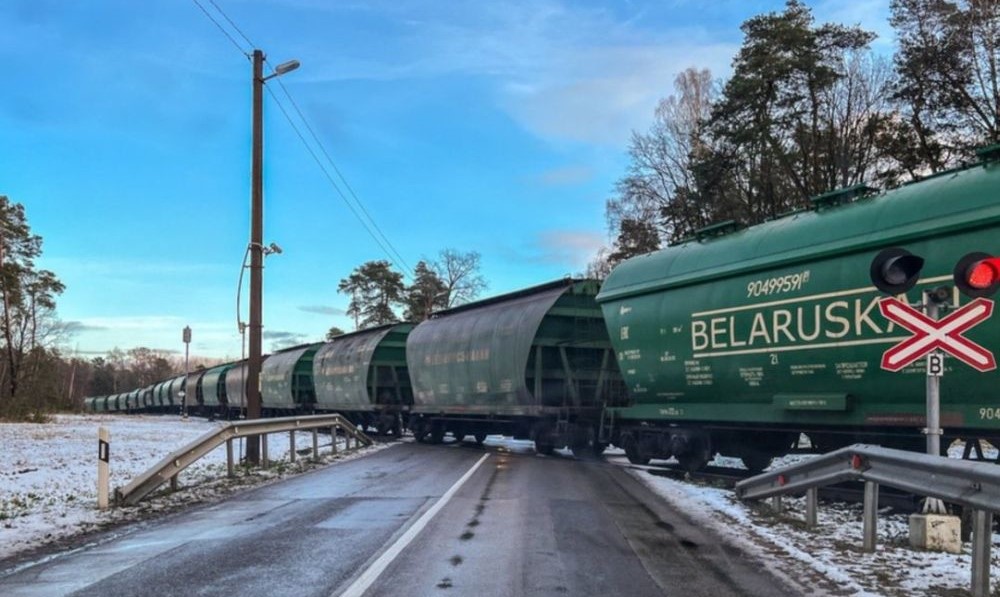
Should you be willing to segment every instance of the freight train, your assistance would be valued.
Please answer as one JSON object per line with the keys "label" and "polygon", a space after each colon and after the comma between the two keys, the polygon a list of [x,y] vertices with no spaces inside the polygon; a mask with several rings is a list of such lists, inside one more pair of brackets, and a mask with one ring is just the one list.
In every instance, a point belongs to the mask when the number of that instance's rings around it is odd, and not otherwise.
{"label": "freight train", "polygon": [[[921,358],[906,366],[884,367],[883,353],[904,342],[899,354],[940,346],[962,358],[947,358],[941,385],[941,416],[946,438],[997,441],[1000,436],[1000,389],[991,351],[1000,344],[1000,326],[986,297],[1000,288],[1000,261],[993,259],[1000,244],[1000,148],[981,150],[980,161],[881,193],[860,185],[814,197],[812,206],[746,229],[730,221],[700,230],[691,238],[619,264],[602,285],[592,280],[563,280],[439,312],[420,324],[402,323],[341,336],[328,343],[303,346],[273,354],[264,363],[261,387],[265,412],[337,411],[381,432],[399,434],[408,426],[418,441],[439,442],[449,433],[482,441],[486,434],[499,433],[532,439],[542,454],[567,445],[576,452],[600,453],[610,442],[623,448],[632,463],[674,457],[692,471],[705,465],[715,453],[741,457],[748,468],[759,471],[806,433],[815,449],[827,450],[860,441],[918,450],[924,444],[926,372]],[[176,409],[182,387],[190,404],[205,412],[236,413],[245,406],[244,362],[179,377],[125,394],[87,399],[92,411]],[[939,323],[913,310],[920,325],[904,325],[884,315],[890,293],[899,305],[934,304],[949,323]],[[962,309],[975,298],[987,313],[972,320]],[[969,350],[990,357],[975,368],[965,365]]]}

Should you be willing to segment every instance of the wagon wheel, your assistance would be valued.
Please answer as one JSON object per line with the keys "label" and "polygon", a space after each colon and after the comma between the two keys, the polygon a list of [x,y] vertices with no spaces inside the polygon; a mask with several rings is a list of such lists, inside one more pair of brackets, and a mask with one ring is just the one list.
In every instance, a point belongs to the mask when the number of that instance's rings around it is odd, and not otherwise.
{"label": "wagon wheel", "polygon": [[537,422],[531,432],[531,437],[535,444],[535,449],[537,453],[547,455],[552,455],[556,448],[552,432],[552,425],[544,421]]}
{"label": "wagon wheel", "polygon": [[706,438],[698,437],[700,438],[694,438],[690,449],[680,455],[676,455],[677,460],[684,469],[690,472],[694,472],[703,468],[712,458],[713,453]]}
{"label": "wagon wheel", "polygon": [[410,429],[416,441],[422,443],[425,441],[426,431],[426,427],[423,420],[420,418],[411,417],[410,422]]}
{"label": "wagon wheel", "polygon": [[571,443],[570,447],[575,457],[582,459],[593,458],[595,455],[594,428],[587,426],[575,426],[570,437]]}
{"label": "wagon wheel", "polygon": [[550,455],[554,454],[556,448],[554,444],[550,443],[541,443],[536,440],[535,445],[536,452],[545,455]]}
{"label": "wagon wheel", "polygon": [[775,456],[773,453],[762,450],[757,450],[752,448],[748,448],[739,454],[745,466],[750,472],[755,474],[761,472],[768,467]]}
{"label": "wagon wheel", "polygon": [[644,455],[635,437],[630,433],[626,433],[621,436],[622,447],[630,463],[640,465],[645,465],[649,463],[650,457]]}
{"label": "wagon wheel", "polygon": [[487,435],[485,432],[478,432],[474,434],[475,440],[477,444],[482,445],[486,439]]}
{"label": "wagon wheel", "polygon": [[429,442],[433,444],[438,444],[442,443],[446,432],[444,425],[440,424],[432,423],[430,433]]}

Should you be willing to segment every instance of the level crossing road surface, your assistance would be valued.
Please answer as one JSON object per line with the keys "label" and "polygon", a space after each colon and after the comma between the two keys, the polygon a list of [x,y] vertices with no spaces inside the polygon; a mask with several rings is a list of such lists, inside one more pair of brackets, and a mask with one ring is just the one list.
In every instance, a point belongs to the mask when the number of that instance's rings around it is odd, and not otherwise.
{"label": "level crossing road surface", "polygon": [[0,594],[7,597],[195,595],[284,596],[534,596],[777,595],[790,594],[754,562],[675,512],[621,468],[604,462],[514,453],[501,448],[459,444],[436,446],[402,442],[391,448],[240,494],[220,503],[196,508],[109,539],[0,576]]}

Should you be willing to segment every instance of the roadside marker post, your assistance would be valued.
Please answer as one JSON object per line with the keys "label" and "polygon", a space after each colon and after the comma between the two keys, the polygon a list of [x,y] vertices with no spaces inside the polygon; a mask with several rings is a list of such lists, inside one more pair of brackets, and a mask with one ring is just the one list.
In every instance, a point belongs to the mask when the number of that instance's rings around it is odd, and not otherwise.
{"label": "roadside marker post", "polygon": [[110,447],[110,434],[108,429],[102,426],[98,431],[98,478],[97,482],[98,496],[98,509],[103,510],[109,508],[109,469]]}

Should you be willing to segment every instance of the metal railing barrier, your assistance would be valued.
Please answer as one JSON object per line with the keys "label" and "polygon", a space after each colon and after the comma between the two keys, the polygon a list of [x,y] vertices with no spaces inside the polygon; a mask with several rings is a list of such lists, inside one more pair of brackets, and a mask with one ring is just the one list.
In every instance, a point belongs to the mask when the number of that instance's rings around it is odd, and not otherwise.
{"label": "metal railing barrier", "polygon": [[226,444],[228,477],[234,477],[233,440],[246,437],[261,436],[262,466],[268,466],[267,434],[288,432],[290,436],[290,459],[294,462],[296,457],[295,444],[295,431],[300,430],[311,430],[313,435],[312,448],[313,459],[317,459],[319,454],[318,431],[322,428],[331,428],[333,454],[337,453],[337,437],[341,432],[345,440],[345,449],[351,449],[351,440],[354,439],[354,449],[374,444],[372,440],[340,414],[321,415],[235,421],[207,433],[183,447],[169,454],[151,468],[124,486],[115,489],[115,502],[119,505],[134,505],[163,484],[169,481],[172,489],[177,489],[177,477],[181,471],[222,444]]}
{"label": "metal railing barrier", "polygon": [[815,458],[746,479],[736,484],[735,491],[740,500],[758,500],[770,498],[775,512],[782,511],[781,496],[791,494],[806,494],[806,527],[813,528],[817,523],[818,487],[854,480],[865,483],[863,526],[863,546],[866,551],[874,551],[877,537],[878,490],[881,484],[919,495],[939,499],[973,510],[973,547],[971,592],[974,597],[988,597],[990,593],[990,556],[993,515],[1000,510],[1000,466],[993,463],[954,459],[863,444],[856,444]]}

